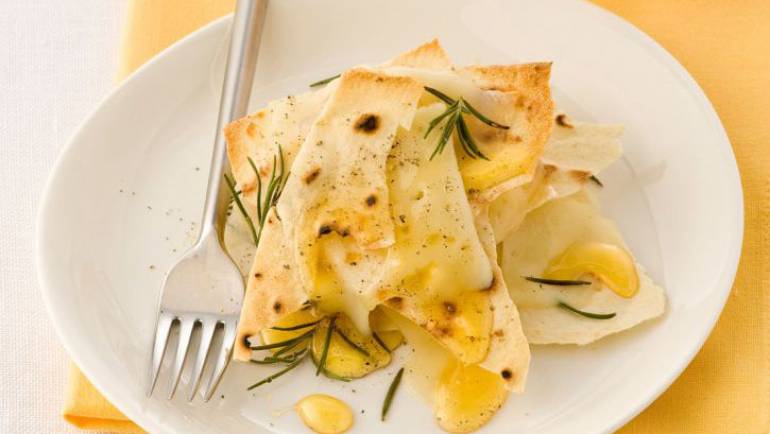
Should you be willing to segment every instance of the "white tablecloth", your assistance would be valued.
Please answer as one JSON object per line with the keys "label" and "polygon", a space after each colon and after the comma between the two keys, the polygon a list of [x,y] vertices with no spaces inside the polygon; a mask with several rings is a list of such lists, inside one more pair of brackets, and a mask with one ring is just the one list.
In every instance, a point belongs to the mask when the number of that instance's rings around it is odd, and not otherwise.
{"label": "white tablecloth", "polygon": [[60,344],[43,306],[37,283],[34,259],[35,230],[34,225],[39,197],[53,163],[59,151],[79,124],[114,85],[125,4],[123,0],[0,0],[0,434],[77,433],[60,418],[68,357]]}

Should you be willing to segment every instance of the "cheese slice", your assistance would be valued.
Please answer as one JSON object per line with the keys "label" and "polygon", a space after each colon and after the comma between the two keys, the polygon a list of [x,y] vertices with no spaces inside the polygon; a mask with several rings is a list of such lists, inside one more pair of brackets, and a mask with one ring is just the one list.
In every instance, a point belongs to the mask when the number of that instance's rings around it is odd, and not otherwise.
{"label": "cheese slice", "polygon": [[[555,286],[535,283],[525,280],[526,276],[540,277],[547,268],[550,261],[572,245],[585,242],[596,242],[614,245],[628,251],[626,244],[612,221],[602,216],[596,203],[588,191],[583,190],[576,194],[552,201],[528,214],[521,226],[503,241],[501,262],[505,280],[508,286],[511,296],[519,310],[525,335],[531,344],[587,344],[610,334],[624,330],[662,314],[665,308],[664,290],[653,282],[638,262],[636,266],[639,282],[639,291],[631,298],[622,297],[595,281],[592,285],[572,286]],[[582,311],[603,314],[615,313],[614,318],[598,320],[584,317],[557,306],[558,302],[564,302]]]}
{"label": "cheese slice", "polygon": [[488,353],[486,357],[478,366],[502,378],[505,389],[521,394],[525,388],[531,356],[528,342],[522,327],[519,312],[510,295],[501,269],[498,264],[497,251],[497,244],[492,227],[489,221],[487,209],[483,209],[475,216],[475,223],[480,240],[490,261],[494,277],[494,282],[487,292],[493,311],[492,328]]}
{"label": "cheese slice", "polygon": [[619,140],[624,128],[619,125],[596,124],[571,121],[565,114],[561,113],[556,115],[554,129],[544,148],[538,167],[531,181],[499,196],[490,206],[490,219],[497,240],[502,240],[520,225],[527,213],[549,201],[578,192],[588,183],[591,175],[598,173],[621,156],[622,148]]}
{"label": "cheese slice", "polygon": [[485,291],[493,282],[493,274],[489,260],[478,237],[453,150],[450,146],[433,160],[429,160],[438,131],[434,130],[427,138],[423,137],[430,121],[443,111],[440,104],[418,109],[411,131],[401,130],[388,160],[388,177],[392,215],[396,223],[396,241],[388,252],[380,282],[375,286],[376,298],[424,328],[465,363],[478,363],[486,357],[493,318],[488,295]]}
{"label": "cheese slice", "polygon": [[488,371],[475,364],[463,364],[428,333],[403,316],[388,308],[377,308],[389,317],[404,335],[412,350],[405,366],[405,380],[432,408],[438,424],[446,431],[456,433],[469,432],[479,428],[489,421],[506,400],[508,393],[505,380],[496,373]]}

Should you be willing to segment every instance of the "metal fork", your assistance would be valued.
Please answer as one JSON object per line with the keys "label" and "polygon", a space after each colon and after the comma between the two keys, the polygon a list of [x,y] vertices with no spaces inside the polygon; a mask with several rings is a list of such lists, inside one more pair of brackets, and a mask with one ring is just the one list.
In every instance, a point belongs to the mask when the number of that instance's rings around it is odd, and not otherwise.
{"label": "metal fork", "polygon": [[151,395],[156,384],[172,326],[178,323],[179,337],[173,361],[168,388],[168,399],[173,398],[186,360],[193,330],[200,327],[200,342],[192,370],[188,400],[193,400],[200,383],[215,333],[221,329],[223,338],[220,350],[214,349],[215,363],[203,393],[203,400],[208,401],[213,394],[228,364],[232,351],[244,290],[243,280],[238,269],[222,247],[221,240],[223,217],[227,204],[227,189],[222,181],[227,169],[225,154],[225,140],[221,130],[227,123],[246,114],[266,8],[266,0],[238,0],[234,15],[209,177],[200,234],[196,244],[169,270],[162,289],[152,352],[147,395]]}

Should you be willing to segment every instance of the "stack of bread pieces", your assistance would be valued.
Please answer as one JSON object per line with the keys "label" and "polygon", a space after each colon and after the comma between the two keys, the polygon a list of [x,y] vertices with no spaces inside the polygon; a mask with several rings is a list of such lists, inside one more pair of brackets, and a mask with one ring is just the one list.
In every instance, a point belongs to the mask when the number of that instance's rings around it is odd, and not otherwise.
{"label": "stack of bread pieces", "polygon": [[[452,432],[474,431],[488,421],[510,393],[524,392],[530,361],[530,344],[585,344],[663,313],[665,296],[634,260],[613,222],[602,216],[591,190],[600,188],[595,175],[621,156],[621,126],[575,122],[554,108],[549,81],[551,63],[456,67],[436,40],[379,65],[351,68],[322,87],[271,102],[257,112],[231,123],[225,130],[232,173],[243,205],[252,217],[266,211],[250,270],[234,351],[235,360],[250,361],[253,346],[265,342],[266,333],[278,324],[310,320],[347,330],[348,336],[370,351],[365,373],[337,360],[342,377],[358,377],[388,364],[391,347],[377,353],[371,340],[393,331],[404,335],[417,354],[424,354],[424,363],[437,365],[423,374],[431,389],[431,404],[441,427]],[[566,250],[576,246],[613,245],[626,254],[626,271],[591,269],[584,273],[588,284],[573,286],[549,285],[539,278]],[[453,115],[440,117],[458,101],[492,120],[496,127],[461,109],[453,121],[461,121],[442,150],[436,150]],[[279,198],[265,210],[262,202],[278,159],[286,168]],[[635,279],[635,290],[623,295],[607,288]],[[582,312],[614,313],[599,320],[564,309],[566,304]],[[460,129],[471,136],[479,153],[467,152]]]}

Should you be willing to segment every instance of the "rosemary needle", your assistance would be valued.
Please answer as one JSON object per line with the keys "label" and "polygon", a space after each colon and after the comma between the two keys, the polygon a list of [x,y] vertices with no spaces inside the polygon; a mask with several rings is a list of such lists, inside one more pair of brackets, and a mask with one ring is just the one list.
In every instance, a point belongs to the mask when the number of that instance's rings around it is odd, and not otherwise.
{"label": "rosemary needle", "polygon": [[599,179],[599,178],[594,175],[591,175],[589,179],[600,187],[603,187],[604,185]]}
{"label": "rosemary needle", "polygon": [[475,117],[483,123],[492,127],[502,129],[509,129],[510,127],[494,121],[490,119],[481,113],[461,97],[456,100],[441,92],[436,89],[427,86],[423,88],[429,93],[446,104],[447,109],[431,121],[425,135],[426,138],[433,129],[444,121],[443,133],[439,136],[439,140],[430,158],[432,160],[436,155],[441,154],[452,134],[456,129],[459,141],[463,150],[469,157],[474,158],[488,159],[481,151],[472,136],[469,128],[462,114],[469,114]]}
{"label": "rosemary needle", "polygon": [[297,343],[301,341],[309,338],[314,332],[314,330],[310,330],[297,337],[293,338],[287,340],[264,345],[256,346],[251,347],[252,350],[264,350],[269,349],[286,347]]}
{"label": "rosemary needle", "polygon": [[569,280],[551,279],[541,278],[529,276],[525,276],[524,279],[531,282],[550,285],[557,286],[569,286],[590,285],[592,282],[581,280]]}
{"label": "rosemary needle", "polygon": [[375,341],[386,351],[389,353],[391,353],[391,351],[388,347],[377,334],[376,332],[372,332],[372,336]]}
{"label": "rosemary needle", "polygon": [[330,321],[327,330],[326,334],[323,348],[322,352],[316,372],[316,377],[320,374],[322,370],[324,370],[330,344],[332,335],[334,328],[336,317],[333,317]]}
{"label": "rosemary needle", "polygon": [[251,390],[264,384],[270,383],[275,379],[285,374],[293,369],[299,365],[305,358],[301,358],[291,363],[286,367],[280,371],[279,371],[248,387],[247,390]]}
{"label": "rosemary needle", "polygon": [[593,319],[601,320],[610,319],[616,316],[616,313],[609,313],[605,314],[586,312],[573,307],[562,301],[558,301],[558,307],[562,308],[582,316]]}
{"label": "rosemary needle", "polygon": [[236,191],[234,182],[226,173],[224,177],[233,199],[241,213],[243,217],[246,221],[249,227],[255,245],[258,245],[259,239],[257,232],[252,220],[246,210],[240,198],[240,192]]}
{"label": "rosemary needle", "polygon": [[338,78],[342,75],[341,74],[337,74],[337,75],[320,80],[310,84],[309,87],[316,87],[325,85]]}
{"label": "rosemary needle", "polygon": [[339,329],[335,329],[334,332],[338,334],[345,342],[355,350],[367,357],[370,357],[370,355],[365,349],[361,347],[353,341],[341,331]]}
{"label": "rosemary needle", "polygon": [[385,419],[390,407],[396,391],[400,383],[404,371],[404,367],[400,368],[395,377],[391,383],[388,389],[383,405],[381,415],[381,421],[385,421]]}
{"label": "rosemary needle", "polygon": [[291,331],[309,327],[313,326],[319,323],[322,320],[319,320],[311,322],[288,327],[281,327],[277,326],[271,327],[271,329],[279,331]]}

